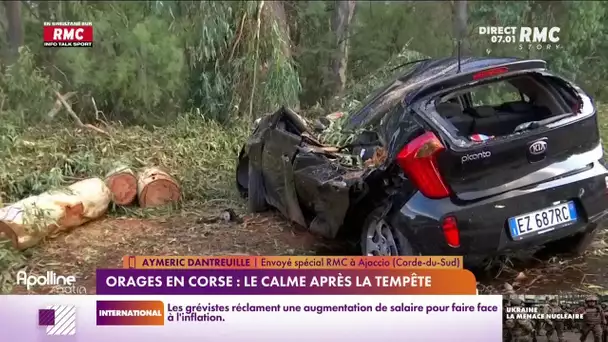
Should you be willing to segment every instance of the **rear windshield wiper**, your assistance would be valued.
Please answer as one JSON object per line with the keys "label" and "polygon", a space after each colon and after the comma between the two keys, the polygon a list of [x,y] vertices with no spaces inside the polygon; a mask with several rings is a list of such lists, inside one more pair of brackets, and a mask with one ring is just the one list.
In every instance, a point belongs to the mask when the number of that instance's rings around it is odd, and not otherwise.
{"label": "rear windshield wiper", "polygon": [[527,122],[519,125],[515,128],[514,133],[517,133],[542,127],[561,120],[568,117],[573,116],[573,114],[571,113],[565,113],[567,114],[563,114],[548,118],[543,120]]}

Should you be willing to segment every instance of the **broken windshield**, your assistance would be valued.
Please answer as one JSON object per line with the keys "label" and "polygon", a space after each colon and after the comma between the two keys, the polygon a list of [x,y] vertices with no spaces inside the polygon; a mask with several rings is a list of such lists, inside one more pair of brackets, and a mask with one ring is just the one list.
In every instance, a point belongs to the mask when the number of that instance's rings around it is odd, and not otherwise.
{"label": "broken windshield", "polygon": [[429,80],[443,75],[454,70],[457,64],[457,62],[447,67],[441,62],[444,60],[420,60],[414,67],[398,77],[393,79],[384,87],[367,98],[358,109],[350,113],[343,129],[350,130],[376,124],[392,108],[405,98],[407,93],[413,89],[418,87]]}
{"label": "broken windshield", "polygon": [[347,129],[353,129],[358,127],[365,126],[377,115],[387,111],[392,100],[394,101],[395,96],[394,95],[397,90],[403,86],[403,81],[395,80],[387,86],[381,89],[367,98],[359,108],[350,114],[345,127]]}

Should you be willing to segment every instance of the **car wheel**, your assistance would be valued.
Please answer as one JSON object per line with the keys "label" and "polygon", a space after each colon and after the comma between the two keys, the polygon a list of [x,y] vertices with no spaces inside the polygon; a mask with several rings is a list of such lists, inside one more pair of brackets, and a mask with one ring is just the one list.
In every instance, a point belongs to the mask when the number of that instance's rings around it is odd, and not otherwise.
{"label": "car wheel", "polygon": [[267,210],[267,203],[265,197],[265,190],[263,176],[261,171],[255,170],[250,163],[248,174],[248,205],[250,212],[262,212]]}
{"label": "car wheel", "polygon": [[580,233],[546,244],[543,249],[547,252],[552,253],[559,254],[563,253],[568,254],[572,254],[578,256],[583,255],[589,247],[597,235],[598,228],[594,230],[589,232]]}
{"label": "car wheel", "polygon": [[386,219],[386,207],[379,207],[370,213],[363,224],[362,228],[360,245],[364,256],[406,256],[415,255],[414,251],[411,245],[404,235],[398,230],[392,227]]}

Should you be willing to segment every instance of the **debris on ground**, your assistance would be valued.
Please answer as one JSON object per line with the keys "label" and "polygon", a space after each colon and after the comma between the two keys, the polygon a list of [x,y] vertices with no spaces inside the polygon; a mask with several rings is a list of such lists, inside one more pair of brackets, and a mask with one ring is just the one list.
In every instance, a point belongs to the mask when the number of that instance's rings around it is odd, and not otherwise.
{"label": "debris on ground", "polygon": [[243,221],[235,212],[235,211],[229,208],[225,210],[224,210],[220,216],[221,216],[221,219],[225,222],[231,222],[242,223]]}
{"label": "debris on ground", "polygon": [[203,217],[198,219],[196,223],[207,223],[207,224],[219,222],[229,223],[232,222],[239,224],[243,223],[244,221],[233,209],[229,208],[223,210],[219,215],[215,215]]}
{"label": "debris on ground", "polygon": [[514,289],[512,285],[508,283],[505,283],[503,286],[505,294],[513,294],[515,293]]}
{"label": "debris on ground", "polygon": [[515,281],[518,282],[522,281],[526,279],[527,279],[527,277],[525,273],[523,272],[519,272],[515,278]]}
{"label": "debris on ground", "polygon": [[331,122],[337,121],[339,119],[343,117],[344,117],[345,114],[342,112],[335,112],[326,116],[327,119]]}

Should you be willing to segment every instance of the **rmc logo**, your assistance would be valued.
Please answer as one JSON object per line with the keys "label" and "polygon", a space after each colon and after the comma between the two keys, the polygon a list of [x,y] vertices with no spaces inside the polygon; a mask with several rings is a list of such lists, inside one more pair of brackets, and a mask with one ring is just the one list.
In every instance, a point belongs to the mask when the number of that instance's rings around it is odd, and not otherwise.
{"label": "rmc logo", "polygon": [[84,40],[84,32],[85,32],[84,28],[77,28],[53,27],[53,40],[60,41],[68,41],[77,40],[81,41]]}
{"label": "rmc logo", "polygon": [[519,32],[519,50],[542,50],[561,49],[559,34],[561,30],[559,27],[520,27]]}
{"label": "rmc logo", "polygon": [[557,43],[561,40],[559,36],[560,28],[558,27],[550,27],[552,28],[544,27],[541,28],[537,27],[521,27],[519,33],[519,43]]}
{"label": "rmc logo", "polygon": [[559,33],[562,30],[558,27],[528,27],[506,26],[481,26],[479,29],[479,34],[489,36],[491,44],[511,44],[518,43],[521,51],[525,48],[529,50],[556,49],[561,49]]}
{"label": "rmc logo", "polygon": [[93,42],[93,27],[91,23],[87,22],[79,22],[55,23],[45,22],[43,30],[44,46],[49,47],[91,47]]}

